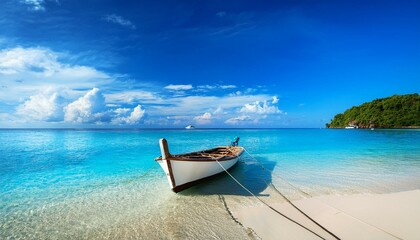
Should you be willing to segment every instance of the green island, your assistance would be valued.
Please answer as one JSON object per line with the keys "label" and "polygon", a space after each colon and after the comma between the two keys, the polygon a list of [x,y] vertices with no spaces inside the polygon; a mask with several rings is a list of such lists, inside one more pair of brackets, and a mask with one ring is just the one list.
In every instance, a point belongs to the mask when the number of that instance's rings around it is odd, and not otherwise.
{"label": "green island", "polygon": [[414,94],[398,95],[394,95],[390,97],[378,99],[363,104],[359,106],[354,106],[342,113],[335,115],[331,122],[326,124],[326,128],[343,128],[347,127],[364,128],[420,128],[420,98],[419,94],[415,93]]}

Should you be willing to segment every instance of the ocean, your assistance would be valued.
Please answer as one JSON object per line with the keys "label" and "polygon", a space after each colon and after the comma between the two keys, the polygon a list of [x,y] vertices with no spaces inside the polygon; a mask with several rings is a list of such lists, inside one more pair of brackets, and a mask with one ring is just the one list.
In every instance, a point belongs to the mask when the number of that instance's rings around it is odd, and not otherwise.
{"label": "ocean", "polygon": [[166,177],[153,158],[160,156],[158,140],[166,137],[171,153],[184,153],[229,144],[236,136],[240,137],[239,145],[247,149],[236,166],[230,170],[233,176],[254,194],[268,203],[276,203],[285,201],[268,183],[272,184],[290,199],[295,200],[306,197],[299,189],[313,196],[330,194],[383,193],[420,189],[420,130],[300,129],[206,129],[184,130],[99,130],[67,129],[53,130],[49,129],[25,130],[1,129],[0,134],[0,239],[205,239],[250,239],[250,231],[234,221],[230,213],[247,206],[260,206],[260,202],[243,189],[226,174],[222,174],[208,181],[176,194],[170,190]]}

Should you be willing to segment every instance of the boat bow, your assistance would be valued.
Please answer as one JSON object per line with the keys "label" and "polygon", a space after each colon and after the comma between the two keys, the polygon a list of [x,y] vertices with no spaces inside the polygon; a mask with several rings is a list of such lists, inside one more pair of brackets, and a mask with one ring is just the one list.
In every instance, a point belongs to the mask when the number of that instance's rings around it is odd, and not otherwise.
{"label": "boat bow", "polygon": [[243,153],[244,149],[243,147],[237,146],[237,140],[235,145],[231,146],[221,146],[214,148],[201,151],[174,155],[170,154],[168,145],[166,139],[160,139],[159,143],[162,156],[155,159],[166,173],[170,187],[174,192],[178,192],[191,186],[201,181],[224,171],[223,168],[228,169],[235,165],[238,160],[238,157]]}

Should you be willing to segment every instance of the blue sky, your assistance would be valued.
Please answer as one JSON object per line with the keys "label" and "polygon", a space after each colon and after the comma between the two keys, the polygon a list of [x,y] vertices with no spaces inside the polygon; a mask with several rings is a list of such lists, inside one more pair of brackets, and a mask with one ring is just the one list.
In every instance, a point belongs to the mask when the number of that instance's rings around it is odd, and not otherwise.
{"label": "blue sky", "polygon": [[0,8],[0,127],[101,127],[178,128],[191,124],[202,127],[322,127],[336,114],[367,101],[392,95],[420,92],[420,1],[276,1],[182,1],[30,0],[1,0]]}

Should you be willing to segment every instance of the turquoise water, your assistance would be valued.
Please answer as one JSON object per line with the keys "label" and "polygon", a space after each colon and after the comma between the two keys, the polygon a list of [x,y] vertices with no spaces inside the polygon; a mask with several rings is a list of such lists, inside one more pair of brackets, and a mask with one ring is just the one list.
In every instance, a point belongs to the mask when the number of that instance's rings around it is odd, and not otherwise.
{"label": "turquoise water", "polygon": [[41,239],[86,238],[93,239],[116,238],[180,239],[187,238],[248,238],[248,231],[233,221],[224,207],[220,197],[222,194],[229,208],[234,210],[259,203],[227,176],[223,175],[178,194],[171,193],[164,173],[153,160],[160,155],[158,139],[163,137],[167,138],[171,153],[183,153],[229,143],[236,135],[241,137],[240,143],[247,151],[231,171],[234,176],[255,194],[272,203],[284,201],[266,184],[271,182],[291,199],[298,199],[302,197],[298,191],[289,185],[284,180],[314,196],[325,194],[380,193],[420,189],[420,130],[339,130],[317,129],[270,129],[250,130],[0,130],[0,239]]}

